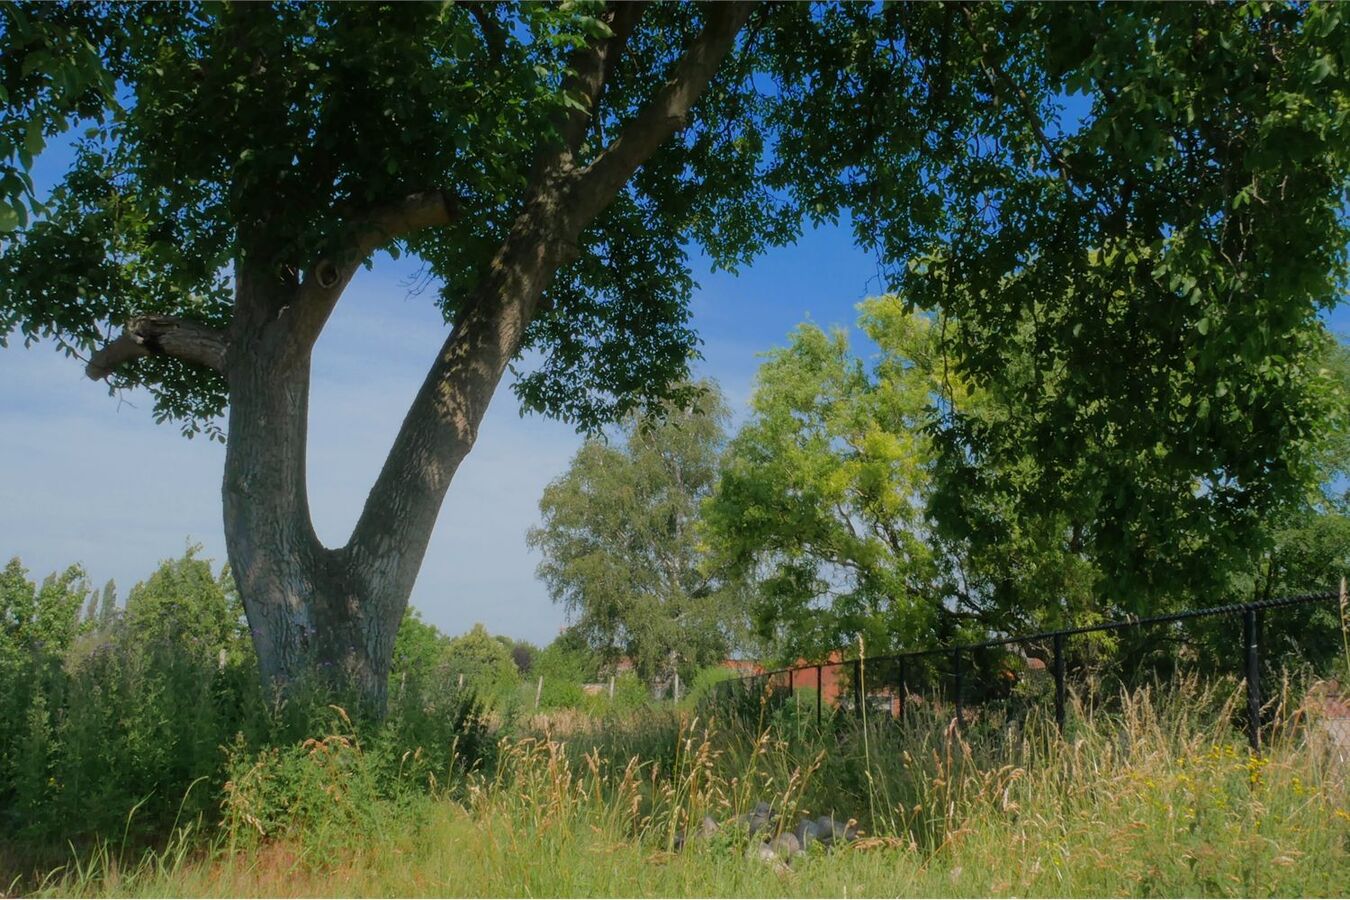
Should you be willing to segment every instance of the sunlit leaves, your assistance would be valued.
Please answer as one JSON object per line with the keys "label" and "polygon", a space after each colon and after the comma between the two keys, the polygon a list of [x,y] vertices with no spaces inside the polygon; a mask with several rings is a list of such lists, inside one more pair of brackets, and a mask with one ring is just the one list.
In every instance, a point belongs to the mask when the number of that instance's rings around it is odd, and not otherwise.
{"label": "sunlit leaves", "polygon": [[926,642],[944,623],[942,615],[949,592],[925,520],[933,447],[925,431],[944,377],[935,328],[929,318],[907,312],[895,297],[882,297],[863,304],[862,326],[881,351],[878,364],[870,372],[851,354],[843,332],[829,334],[812,325],[799,325],[787,347],[771,353],[757,375],[751,418],[731,442],[714,497],[705,506],[705,524],[724,564],[740,567],[757,579],[755,614],[760,628],[787,658],[821,656],[863,635],[873,651]]}

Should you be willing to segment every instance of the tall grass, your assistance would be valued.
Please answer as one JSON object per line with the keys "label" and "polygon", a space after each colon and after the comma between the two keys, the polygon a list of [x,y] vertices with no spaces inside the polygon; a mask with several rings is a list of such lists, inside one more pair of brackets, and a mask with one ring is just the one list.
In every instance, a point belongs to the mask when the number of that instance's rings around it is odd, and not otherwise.
{"label": "tall grass", "polygon": [[[1231,715],[1241,696],[1232,684],[1205,687],[1189,680],[1168,690],[1139,689],[1092,708],[1074,701],[1072,734],[1062,740],[1051,719],[1034,714],[1017,729],[958,728],[935,712],[916,710],[904,721],[838,719],[817,730],[813,718],[762,729],[760,721],[709,721],[671,714],[608,722],[605,731],[531,735],[502,741],[490,769],[446,774],[432,791],[388,789],[388,762],[340,728],[329,738],[241,761],[221,826],[206,836],[187,826],[160,852],[127,859],[107,845],[47,879],[39,893],[137,895],[580,895],[603,894],[684,895],[1343,895],[1350,886],[1350,802],[1344,755],[1323,722],[1289,696],[1277,697],[1269,741],[1260,756],[1249,753]],[[750,833],[735,820],[763,800],[782,813],[777,828],[790,828],[801,815],[826,813],[860,820],[863,836],[846,847],[813,851],[785,866],[745,858]],[[707,815],[723,824],[714,834],[682,841]],[[413,781],[437,774],[419,769]]]}

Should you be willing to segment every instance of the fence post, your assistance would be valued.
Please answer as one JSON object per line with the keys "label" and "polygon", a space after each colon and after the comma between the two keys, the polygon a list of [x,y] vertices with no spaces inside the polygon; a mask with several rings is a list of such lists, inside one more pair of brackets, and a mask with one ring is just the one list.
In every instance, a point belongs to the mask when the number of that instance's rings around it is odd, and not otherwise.
{"label": "fence post", "polygon": [[823,682],[823,665],[816,665],[816,715],[818,728],[822,723]]}
{"label": "fence post", "polygon": [[963,681],[962,660],[960,651],[956,650],[952,652],[953,662],[955,711],[955,722],[958,729],[962,726],[963,718]]}
{"label": "fence post", "polygon": [[902,722],[905,711],[907,695],[907,685],[905,657],[900,655],[897,659],[898,677],[898,686],[899,702],[897,719]]}
{"label": "fence post", "polygon": [[1248,735],[1251,748],[1254,752],[1260,752],[1260,715],[1261,701],[1259,659],[1260,621],[1256,610],[1249,608],[1244,613],[1244,645],[1247,698]]}
{"label": "fence post", "polygon": [[855,714],[861,715],[862,711],[863,697],[862,672],[862,663],[861,659],[855,659],[853,666],[853,687],[855,706]]}
{"label": "fence post", "polygon": [[1066,719],[1066,684],[1065,673],[1066,663],[1064,649],[1064,636],[1061,632],[1053,635],[1053,671],[1055,682],[1055,717],[1058,728],[1062,736],[1064,731]]}

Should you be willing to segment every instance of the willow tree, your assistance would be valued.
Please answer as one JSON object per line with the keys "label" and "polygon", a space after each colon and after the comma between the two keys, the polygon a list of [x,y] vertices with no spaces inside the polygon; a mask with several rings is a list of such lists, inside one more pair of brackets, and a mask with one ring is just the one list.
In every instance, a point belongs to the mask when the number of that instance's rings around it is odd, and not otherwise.
{"label": "willow tree", "polygon": [[[266,678],[284,684],[318,673],[380,705],[396,631],[447,488],[506,369],[527,349],[541,362],[513,384],[524,407],[590,427],[674,398],[698,342],[688,322],[690,244],[729,268],[848,210],[861,243],[877,252],[889,289],[931,308],[954,307],[972,380],[998,381],[1000,340],[1041,321],[1035,350],[1069,361],[1070,396],[1117,422],[1136,422],[1091,363],[1114,358],[1122,332],[1186,389],[1164,403],[1166,436],[1195,416],[1195,397],[1253,377],[1207,413],[1205,437],[1160,464],[1199,473],[1228,472],[1258,499],[1288,481],[1287,451],[1308,419],[1278,388],[1298,328],[1337,290],[1345,164],[1345,35],[1339,6],[1084,7],[961,5],[621,4],[575,3],[49,5],[10,2],[1,8],[0,226],[11,233],[0,263],[0,333],[48,340],[87,358],[89,376],[150,389],[158,418],[226,440],[223,504],[227,547]],[[327,549],[315,538],[306,495],[305,450],[311,349],[354,273],[380,250],[417,256],[437,282],[448,329],[346,545]],[[33,158],[59,131],[79,126],[72,165],[49,196],[36,196],[28,177]],[[1037,417],[1046,435],[1102,426],[1063,414]],[[1124,304],[1106,316],[1074,295],[1075,287]],[[1257,442],[1226,410],[1260,409]],[[1122,473],[1119,454],[1096,459],[1105,480]],[[1083,116],[1060,116],[1069,95],[1085,100]],[[1147,456],[1127,476],[1149,484]],[[1128,431],[1130,460],[1148,427]]]}

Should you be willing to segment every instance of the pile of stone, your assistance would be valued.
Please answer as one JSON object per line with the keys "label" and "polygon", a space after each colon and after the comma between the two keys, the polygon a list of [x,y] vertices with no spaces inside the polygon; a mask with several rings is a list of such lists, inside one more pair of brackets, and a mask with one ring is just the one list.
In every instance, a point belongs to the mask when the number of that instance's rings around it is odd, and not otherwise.
{"label": "pile of stone", "polygon": [[805,854],[813,846],[825,848],[853,841],[858,837],[858,831],[854,820],[841,821],[830,815],[823,815],[816,818],[801,818],[793,829],[780,828],[779,816],[767,803],[759,802],[753,810],[720,824],[711,816],[705,816],[701,824],[687,837],[682,833],[676,837],[676,848],[680,849],[688,842],[710,838],[724,827],[743,829],[748,833],[750,839],[747,851],[747,858],[759,859],[779,865]]}

